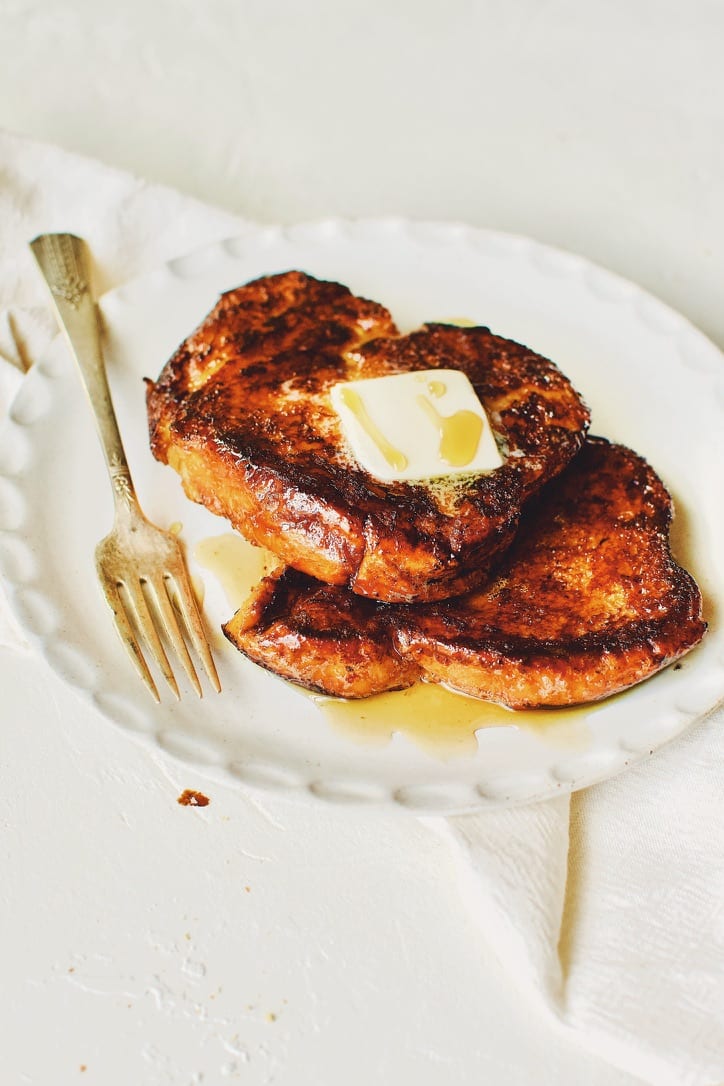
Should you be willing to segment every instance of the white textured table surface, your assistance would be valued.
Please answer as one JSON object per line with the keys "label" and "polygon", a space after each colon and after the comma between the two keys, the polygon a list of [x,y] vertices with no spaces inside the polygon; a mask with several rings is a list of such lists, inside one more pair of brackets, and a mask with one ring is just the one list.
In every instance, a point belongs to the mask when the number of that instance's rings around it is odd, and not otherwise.
{"label": "white textured table surface", "polygon": [[[448,851],[411,818],[286,804],[213,783],[159,754],[152,757],[83,706],[38,661],[0,649],[2,720],[0,771],[1,956],[0,1031],[4,1083],[194,1084],[473,1083],[633,1086],[635,1080],[583,1055],[519,997],[456,895]],[[582,254],[644,285],[723,343],[724,142],[723,6],[715,2],[576,2],[322,3],[174,3],[0,2],[0,125],[59,143],[264,221],[389,212],[463,221],[527,234]],[[204,810],[180,807],[175,799],[184,788],[199,788],[212,798]]]}

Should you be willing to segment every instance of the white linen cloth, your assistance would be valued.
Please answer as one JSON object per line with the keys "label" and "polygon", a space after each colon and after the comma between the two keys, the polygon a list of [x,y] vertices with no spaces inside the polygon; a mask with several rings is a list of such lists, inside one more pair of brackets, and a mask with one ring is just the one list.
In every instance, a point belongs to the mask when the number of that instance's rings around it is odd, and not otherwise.
{"label": "white linen cloth", "polygon": [[[431,830],[447,837],[458,861],[461,895],[479,922],[480,936],[492,944],[522,994],[592,1053],[656,1086],[711,1086],[724,1080],[724,715],[721,710],[636,768],[582,793],[512,810],[488,811],[447,819],[427,818]],[[53,230],[74,231],[87,239],[93,252],[99,290],[111,288],[166,259],[240,230],[243,220],[178,194],[52,147],[0,133],[0,219],[4,238],[0,259],[0,417],[7,408],[25,367],[39,357],[54,332],[42,285],[26,243],[38,233]],[[0,597],[0,644],[21,649],[23,642]]]}

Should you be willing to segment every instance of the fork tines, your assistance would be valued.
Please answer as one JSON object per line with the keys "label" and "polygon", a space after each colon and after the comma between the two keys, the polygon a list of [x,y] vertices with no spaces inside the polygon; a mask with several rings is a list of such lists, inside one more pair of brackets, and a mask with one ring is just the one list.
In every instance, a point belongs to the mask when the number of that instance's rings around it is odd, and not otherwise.
{"label": "fork tines", "polygon": [[140,676],[158,703],[160,697],[144,652],[158,667],[175,696],[180,699],[179,687],[170,664],[165,645],[169,646],[180,660],[195,691],[201,698],[203,691],[187,646],[186,638],[201,661],[211,683],[218,693],[221,689],[217,671],[210,650],[197,604],[177,541],[164,532],[148,524],[147,528],[163,537],[166,560],[172,545],[179,550],[174,561],[155,564],[148,561],[148,548],[144,548],[147,558],[138,568],[125,557],[121,556],[113,536],[108,537],[97,547],[96,562],[99,579],[108,603],[113,612],[116,628]]}

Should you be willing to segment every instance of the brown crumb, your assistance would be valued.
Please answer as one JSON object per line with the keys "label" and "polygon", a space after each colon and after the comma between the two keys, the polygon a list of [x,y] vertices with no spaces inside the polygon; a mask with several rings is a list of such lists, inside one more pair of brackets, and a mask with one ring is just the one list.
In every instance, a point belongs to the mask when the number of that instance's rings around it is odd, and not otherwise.
{"label": "brown crumb", "polygon": [[245,892],[250,893],[251,891],[251,887],[247,885],[244,888]]}
{"label": "brown crumb", "polygon": [[267,1021],[271,1023],[275,1022],[277,1020],[277,1016],[276,1014],[272,1012],[268,1012],[266,1016]]}
{"label": "brown crumb", "polygon": [[81,1072],[85,1072],[87,1069],[87,1065],[83,1064],[80,1065],[80,1070]]}
{"label": "brown crumb", "polygon": [[195,790],[185,789],[176,801],[181,805],[186,806],[196,806],[203,807],[207,806],[210,802],[209,798],[202,793]]}

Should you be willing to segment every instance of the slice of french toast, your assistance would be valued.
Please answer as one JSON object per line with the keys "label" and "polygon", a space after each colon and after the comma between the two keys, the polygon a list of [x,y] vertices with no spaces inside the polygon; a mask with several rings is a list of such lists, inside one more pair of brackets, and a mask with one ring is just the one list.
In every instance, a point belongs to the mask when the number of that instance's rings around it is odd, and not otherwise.
{"label": "slice of french toast", "polygon": [[461,692],[518,709],[573,705],[597,700],[637,683],[679,658],[701,640],[706,628],[701,616],[702,597],[692,577],[673,560],[668,539],[673,504],[662,482],[647,463],[628,448],[590,437],[571,465],[528,505],[515,540],[483,587],[458,598],[416,606],[390,606],[364,600],[287,568],[266,579],[224,628],[227,638],[255,662],[304,686],[336,697],[360,697],[411,685],[417,679],[443,683]]}
{"label": "slice of french toast", "polygon": [[[387,309],[352,294],[346,287],[294,271],[259,279],[223,295],[205,321],[177,350],[155,383],[148,381],[147,404],[152,452],[179,472],[187,495],[227,519],[248,539],[273,551],[289,565],[327,583],[348,586],[354,593],[389,602],[412,602],[447,598],[482,582],[491,558],[512,540],[525,501],[566,466],[584,441],[590,415],[578,394],[554,364],[525,347],[492,334],[487,328],[431,324],[409,335],[400,336]],[[329,391],[338,382],[429,369],[455,369],[466,373],[487,412],[504,464],[490,473],[423,482],[382,482],[361,468],[348,449]]]}

